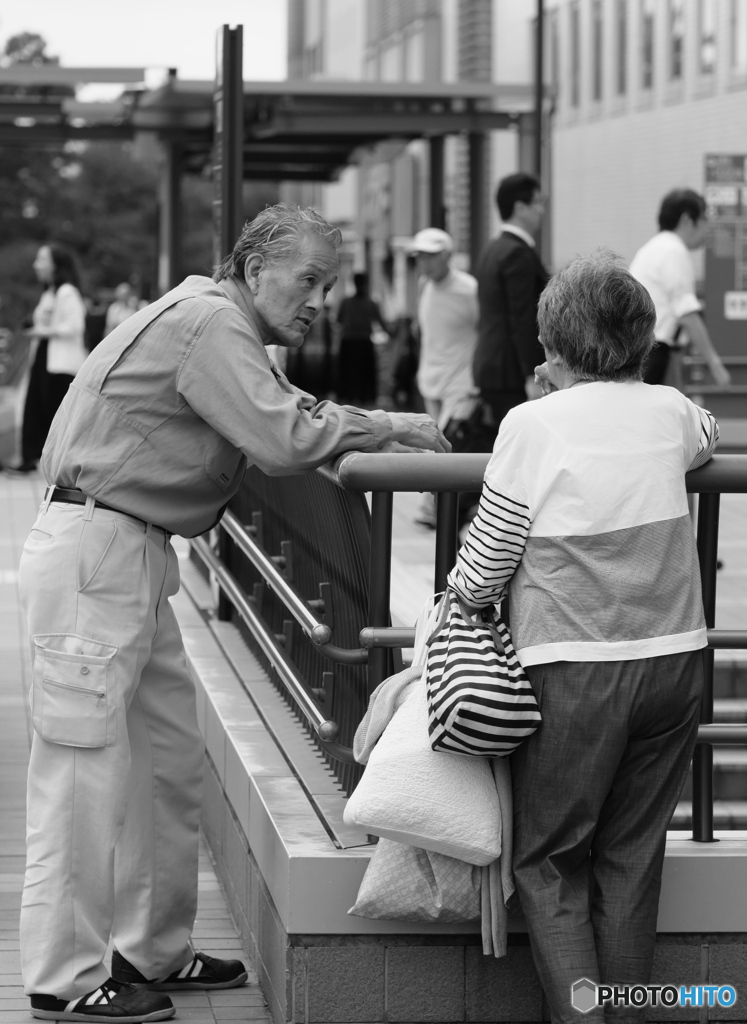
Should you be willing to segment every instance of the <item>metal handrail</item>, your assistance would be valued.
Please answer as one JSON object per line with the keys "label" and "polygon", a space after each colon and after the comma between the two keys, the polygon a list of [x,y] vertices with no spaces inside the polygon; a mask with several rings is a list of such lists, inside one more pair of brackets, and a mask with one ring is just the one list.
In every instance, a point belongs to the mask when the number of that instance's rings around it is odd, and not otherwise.
{"label": "metal handrail", "polygon": [[329,626],[319,621],[296,590],[280,572],[272,558],[266,554],[231,510],[226,510],[220,524],[246,557],[250,560],[285,607],[295,619],[323,655],[330,660],[342,664],[365,664],[368,659],[368,651],[360,648],[343,648],[331,643],[332,632]]}
{"label": "metal handrail", "polygon": [[304,601],[277,568],[275,562],[262,549],[247,531],[232,511],[227,509],[219,525],[228,533],[243,553],[256,567],[266,582],[279,598],[310,638],[315,645],[327,644],[332,636],[329,626],[318,621]]}
{"label": "metal handrail", "polygon": [[[364,627],[360,632],[360,640],[362,646],[369,649],[376,646],[387,648],[413,648],[415,640],[416,627]],[[708,647],[712,649],[747,649],[747,630],[727,630],[707,629]]]}
{"label": "metal handrail", "polygon": [[[486,467],[491,456],[486,454],[469,454],[449,455],[391,453],[365,453],[354,452],[343,455],[326,474],[344,488],[353,491],[415,492],[422,491],[457,492],[475,492],[481,490]],[[745,457],[741,455],[716,455],[705,465],[686,474],[687,490],[693,493],[747,493],[747,473],[745,469]]]}
{"label": "metal handrail", "polygon": [[252,606],[252,602],[244,593],[232,574],[228,572],[203,538],[199,537],[191,539],[192,547],[214,575],[217,583],[230,599],[261,649],[277,673],[279,678],[305,718],[327,750],[336,758],[347,763],[354,763],[352,749],[335,742],[339,731],[336,722],[327,718],[312,698],[290,662],[275,640],[272,634]]}

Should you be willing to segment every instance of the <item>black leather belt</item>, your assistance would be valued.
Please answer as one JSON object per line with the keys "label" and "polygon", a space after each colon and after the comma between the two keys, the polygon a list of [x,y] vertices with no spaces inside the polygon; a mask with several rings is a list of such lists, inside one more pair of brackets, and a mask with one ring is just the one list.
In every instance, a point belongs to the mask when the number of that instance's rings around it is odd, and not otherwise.
{"label": "black leather belt", "polygon": [[[58,485],[51,485],[52,494],[51,501],[57,501],[82,505],[86,505],[87,497],[80,489],[65,488]],[[128,517],[145,526],[149,525],[146,521],[132,514],[113,507],[102,501],[94,498],[94,506],[101,509],[111,511]],[[155,528],[171,536],[171,532],[160,526],[155,526]]]}

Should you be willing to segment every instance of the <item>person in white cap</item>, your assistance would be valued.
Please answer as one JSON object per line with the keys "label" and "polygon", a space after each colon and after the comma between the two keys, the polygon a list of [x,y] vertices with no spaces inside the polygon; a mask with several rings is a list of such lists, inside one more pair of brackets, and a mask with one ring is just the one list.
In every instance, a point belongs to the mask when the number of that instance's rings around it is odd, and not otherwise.
{"label": "person in white cap", "polygon": [[[419,296],[418,317],[421,346],[417,382],[427,412],[444,431],[451,422],[464,421],[474,410],[477,398],[472,371],[473,357],[477,340],[478,307],[477,282],[474,277],[452,266],[453,240],[448,233],[437,228],[426,228],[415,235],[412,248],[417,257],[418,269],[425,279]],[[428,495],[416,518],[417,522],[430,527],[435,527],[435,511],[433,502]]]}

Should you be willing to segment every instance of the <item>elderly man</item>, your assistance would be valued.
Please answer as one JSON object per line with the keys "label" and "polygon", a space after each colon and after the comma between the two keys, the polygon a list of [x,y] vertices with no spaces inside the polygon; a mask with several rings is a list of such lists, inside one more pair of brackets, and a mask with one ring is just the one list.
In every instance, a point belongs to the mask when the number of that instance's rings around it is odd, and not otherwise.
{"label": "elderly man", "polygon": [[[477,282],[474,277],[452,266],[453,242],[448,232],[435,228],[425,228],[415,235],[412,246],[423,281],[418,302],[418,322],[420,338],[420,351],[417,382],[427,412],[449,436],[448,425],[466,420],[475,408],[477,396],[472,374],[472,361],[477,340],[478,303],[477,298]],[[436,510],[433,495],[424,496],[414,521],[430,529],[436,528]]]}
{"label": "elderly man", "polygon": [[424,279],[418,306],[418,318],[421,346],[417,383],[427,411],[443,429],[451,419],[465,419],[474,408],[476,392],[472,375],[472,360],[477,339],[478,304],[477,299],[477,282],[474,277],[452,266],[453,241],[448,232],[435,228],[426,228],[415,235],[412,248],[417,258],[417,266]]}
{"label": "elderly man", "polygon": [[[29,770],[27,869],[21,919],[22,968],[33,1016],[53,1020],[146,1022],[172,1017],[175,1008],[161,990],[231,988],[247,979],[243,964],[197,953],[189,942],[195,914],[203,750],[179,629],[168,600],[179,588],[179,573],[170,535],[197,536],[213,526],[239,487],[248,460],[272,475],[306,471],[348,450],[449,449],[430,417],[359,410],[323,403],[298,390],[271,364],[263,347],[270,342],[296,349],[302,343],[337,276],[340,233],[314,212],[281,205],[267,209],[248,225],[212,279],[194,276],[117,327],[86,361],[55,418],[41,464],[50,487],[22,554],[20,587],[33,649],[33,738]],[[103,962],[110,936],[114,943],[111,977]]]}

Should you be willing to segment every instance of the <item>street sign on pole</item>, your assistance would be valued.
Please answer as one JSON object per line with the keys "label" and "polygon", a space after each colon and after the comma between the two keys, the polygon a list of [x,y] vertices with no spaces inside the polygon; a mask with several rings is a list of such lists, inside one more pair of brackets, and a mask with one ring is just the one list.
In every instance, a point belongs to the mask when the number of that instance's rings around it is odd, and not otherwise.
{"label": "street sign on pole", "polygon": [[705,195],[710,223],[705,262],[705,302],[708,327],[719,353],[723,356],[747,354],[747,154],[705,154]]}

